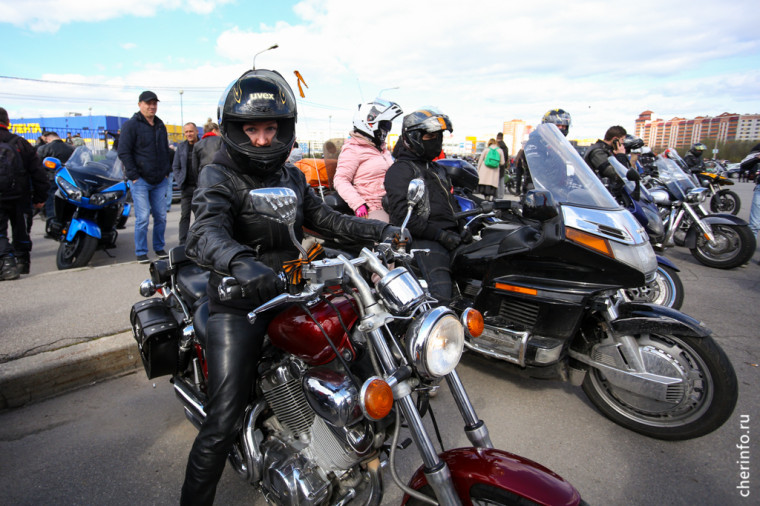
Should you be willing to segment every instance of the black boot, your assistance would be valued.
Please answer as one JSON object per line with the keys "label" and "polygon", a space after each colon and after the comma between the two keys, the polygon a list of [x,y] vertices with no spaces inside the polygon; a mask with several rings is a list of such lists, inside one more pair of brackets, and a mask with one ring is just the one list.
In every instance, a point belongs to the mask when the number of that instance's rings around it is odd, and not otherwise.
{"label": "black boot", "polygon": [[20,276],[19,268],[15,257],[11,255],[8,255],[2,258],[2,265],[0,268],[0,280],[14,280],[19,278]]}
{"label": "black boot", "polygon": [[22,253],[17,255],[16,259],[19,272],[19,274],[29,274],[30,270],[30,256],[28,252],[26,253]]}

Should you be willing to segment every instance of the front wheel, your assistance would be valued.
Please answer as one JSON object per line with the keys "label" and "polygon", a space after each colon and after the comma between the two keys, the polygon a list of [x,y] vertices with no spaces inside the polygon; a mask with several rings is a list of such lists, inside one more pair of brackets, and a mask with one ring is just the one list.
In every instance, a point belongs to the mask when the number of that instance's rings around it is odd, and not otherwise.
{"label": "front wheel", "polygon": [[510,194],[515,196],[519,196],[520,192],[518,187],[516,178],[512,177],[507,181],[506,187]]}
{"label": "front wheel", "polygon": [[[709,336],[700,338],[676,336],[668,333],[642,333],[637,336],[638,350],[647,373],[676,380],[663,389],[661,384],[652,383],[662,396],[650,390],[644,382],[637,380],[626,382],[627,388],[611,384],[601,369],[590,368],[583,382],[582,388],[590,400],[602,413],[617,424],[649,437],[666,440],[682,440],[700,437],[717,429],[729,418],[737,402],[738,390],[735,372],[726,354]],[[616,356],[596,357],[597,353],[609,354],[615,347],[603,342],[591,353],[596,359],[617,360]]]}
{"label": "front wheel", "polygon": [[655,279],[647,285],[640,287],[626,290],[626,294],[630,300],[635,301],[651,303],[669,307],[677,310],[681,308],[684,297],[684,288],[677,271],[670,267],[660,264],[657,269]]}
{"label": "front wheel", "polygon": [[690,250],[692,254],[698,261],[707,266],[724,269],[731,269],[742,265],[749,261],[754,253],[756,246],[756,239],[747,225],[732,225],[716,224],[711,226],[714,239],[711,243],[700,232],[697,236],[696,246]]}
{"label": "front wheel", "polygon": [[713,213],[729,213],[734,215],[738,215],[741,205],[739,196],[734,192],[730,190],[720,190],[714,194],[710,201],[710,208]]}
{"label": "front wheel", "polygon": [[86,266],[91,259],[98,245],[98,239],[81,232],[74,237],[72,242],[61,241],[57,252],[56,263],[58,269],[61,270],[76,268]]}

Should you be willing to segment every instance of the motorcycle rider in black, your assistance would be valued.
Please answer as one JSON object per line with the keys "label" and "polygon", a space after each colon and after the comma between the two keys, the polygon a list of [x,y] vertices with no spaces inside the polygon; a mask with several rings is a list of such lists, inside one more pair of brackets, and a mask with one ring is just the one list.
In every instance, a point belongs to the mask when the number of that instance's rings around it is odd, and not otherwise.
{"label": "motorcycle rider in black", "polygon": [[692,173],[696,175],[705,171],[702,155],[707,148],[705,144],[699,142],[694,144],[684,156],[683,158]]}
{"label": "motorcycle rider in black", "polygon": [[631,168],[624,144],[627,134],[626,130],[621,126],[611,126],[606,132],[604,138],[591,145],[583,158],[600,179],[607,178],[610,184],[610,190],[614,192],[623,182],[607,159],[613,155],[624,167]]}
{"label": "motorcycle rider in black", "polygon": [[[526,162],[524,150],[522,148],[514,159],[516,164],[515,173],[517,187],[520,194],[524,194],[532,182],[531,176]],[[572,121],[570,114],[563,109],[559,108],[547,111],[542,118],[542,123],[550,123],[555,124],[562,134],[567,137]]]}
{"label": "motorcycle rider in black", "polygon": [[[218,110],[220,130],[223,143],[212,162],[201,171],[192,204],[195,220],[189,231],[186,246],[187,256],[211,272],[207,288],[210,311],[207,327],[208,403],[205,407],[207,416],[189,455],[181,499],[183,505],[213,503],[216,487],[251,395],[258,361],[267,326],[273,315],[263,314],[253,326],[247,322],[246,313],[275,296],[284,288],[275,271],[282,270],[283,262],[296,259],[299,253],[290,240],[287,227],[256,214],[247,195],[252,188],[287,187],[294,191],[299,202],[295,227],[297,239],[302,240],[302,225],[326,235],[379,241],[397,234],[401,230],[382,222],[343,215],[330,209],[315,195],[299,169],[286,162],[295,142],[297,110],[295,97],[289,85],[279,73],[269,70],[253,70],[245,73],[228,87],[221,99]],[[234,277],[242,287],[243,299],[220,301],[217,287],[225,275]]]}
{"label": "motorcycle rider in black", "polygon": [[403,119],[401,138],[394,150],[395,161],[387,171],[384,182],[387,200],[387,211],[390,216],[390,224],[402,225],[407,213],[407,190],[410,180],[421,177],[425,183],[425,197],[413,211],[408,223],[408,229],[414,238],[416,248],[430,249],[430,253],[416,256],[417,264],[432,296],[442,305],[447,305],[452,297],[452,284],[450,270],[450,252],[463,242],[471,242],[472,235],[463,231],[454,214],[461,210],[451,191],[452,185],[444,167],[432,161],[442,152],[443,131],[453,132],[452,124],[448,116],[433,108],[427,108],[412,112]]}

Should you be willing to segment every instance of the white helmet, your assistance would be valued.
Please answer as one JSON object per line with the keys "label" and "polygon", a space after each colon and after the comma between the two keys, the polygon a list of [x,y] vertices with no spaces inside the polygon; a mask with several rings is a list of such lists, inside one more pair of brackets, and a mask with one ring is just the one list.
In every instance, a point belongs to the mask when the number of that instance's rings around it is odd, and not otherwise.
{"label": "white helmet", "polygon": [[401,107],[396,103],[384,100],[380,98],[376,98],[373,102],[361,104],[354,116],[353,121],[354,129],[371,139],[378,148],[384,142],[387,135],[391,128],[392,121],[403,113]]}

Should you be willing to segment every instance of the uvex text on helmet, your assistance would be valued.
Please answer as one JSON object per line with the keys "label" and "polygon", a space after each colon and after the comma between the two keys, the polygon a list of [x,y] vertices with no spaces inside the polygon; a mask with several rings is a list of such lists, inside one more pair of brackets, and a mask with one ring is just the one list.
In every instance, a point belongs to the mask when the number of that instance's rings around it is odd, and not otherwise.
{"label": "uvex text on helmet", "polygon": [[[220,100],[218,110],[220,133],[234,160],[260,175],[271,173],[279,169],[287,159],[296,139],[295,125],[297,118],[297,107],[295,97],[287,81],[276,71],[261,69],[246,72],[226,89]],[[242,128],[245,123],[272,120],[277,121],[277,133],[270,146],[264,147],[254,147]]]}

